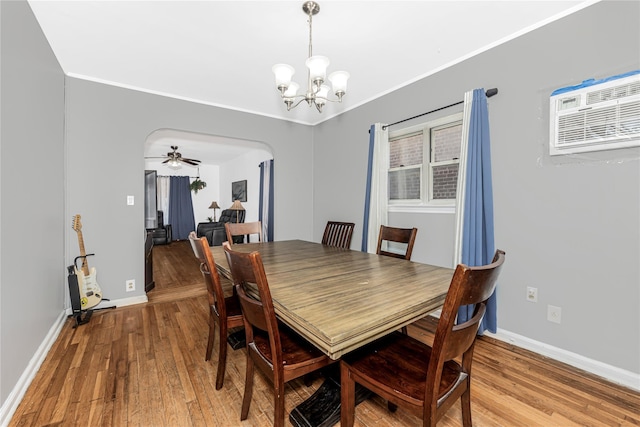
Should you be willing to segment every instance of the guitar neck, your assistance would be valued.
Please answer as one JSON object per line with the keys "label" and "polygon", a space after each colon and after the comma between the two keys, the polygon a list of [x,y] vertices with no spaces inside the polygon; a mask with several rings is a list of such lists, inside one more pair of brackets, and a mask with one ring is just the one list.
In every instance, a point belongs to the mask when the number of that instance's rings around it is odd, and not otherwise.
{"label": "guitar neck", "polygon": [[80,254],[82,258],[82,265],[81,269],[85,275],[89,275],[89,270],[84,243],[82,234],[81,230],[78,230],[77,232],[79,248],[80,250]]}

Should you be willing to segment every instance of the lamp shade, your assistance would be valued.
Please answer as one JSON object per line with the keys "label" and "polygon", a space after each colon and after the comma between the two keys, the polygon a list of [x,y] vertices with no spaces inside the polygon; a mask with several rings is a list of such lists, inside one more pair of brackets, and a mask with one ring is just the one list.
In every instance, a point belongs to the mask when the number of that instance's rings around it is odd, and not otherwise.
{"label": "lamp shade", "polygon": [[337,71],[329,74],[329,79],[332,84],[334,94],[340,93],[345,94],[347,90],[347,81],[350,76],[349,72],[343,71]]}
{"label": "lamp shade", "polygon": [[327,102],[326,101],[330,87],[326,85],[321,85],[320,89],[316,95],[316,97],[315,101],[317,105],[323,105]]}
{"label": "lamp shade", "polygon": [[315,55],[308,58],[305,63],[309,69],[310,77],[311,81],[315,83],[319,81],[321,83],[325,80],[326,74],[326,70],[330,62],[327,57]]}
{"label": "lamp shade", "polygon": [[239,200],[235,200],[232,205],[229,209],[232,210],[240,211],[244,211],[245,209],[242,205]]}
{"label": "lamp shade", "polygon": [[283,97],[286,99],[293,99],[297,94],[297,92],[299,88],[299,84],[295,83],[296,82],[291,82],[284,94]]}
{"label": "lamp shade", "polygon": [[276,85],[279,88],[283,87],[285,88],[289,87],[290,83],[291,83],[292,77],[295,72],[294,68],[289,65],[285,64],[277,64],[272,67],[272,71],[273,71],[275,75]]}
{"label": "lamp shade", "polygon": [[216,201],[213,201],[209,207],[209,209],[220,209],[220,207]]}

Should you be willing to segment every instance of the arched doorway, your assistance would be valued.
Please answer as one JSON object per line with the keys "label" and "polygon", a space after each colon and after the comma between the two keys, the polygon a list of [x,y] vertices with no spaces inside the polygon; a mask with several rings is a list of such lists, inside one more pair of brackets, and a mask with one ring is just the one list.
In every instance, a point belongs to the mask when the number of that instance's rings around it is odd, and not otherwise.
{"label": "arched doorway", "polygon": [[[171,176],[188,176],[191,183],[197,179],[207,184],[204,188],[191,192],[191,197],[195,224],[208,221],[232,205],[232,183],[240,181],[246,181],[247,200],[242,203],[245,210],[245,221],[258,221],[259,170],[258,165],[265,160],[273,159],[272,149],[265,142],[245,140],[174,129],[158,129],[150,134],[145,141],[144,154],[145,171],[155,171],[160,180],[167,179]],[[195,164],[180,162],[178,167],[171,165],[169,154],[174,152],[174,146],[183,158],[198,160]],[[162,247],[163,252],[169,250],[184,251],[184,248],[178,248],[179,243],[174,244],[170,242],[166,247]],[[220,210],[215,211],[209,208],[214,200],[220,206]],[[154,271],[161,270],[165,267],[160,263],[154,263]],[[199,280],[198,264],[194,268],[195,280]],[[158,200],[157,209],[163,209],[163,202]],[[189,278],[192,271],[179,273]],[[172,223],[169,215],[166,223]],[[158,198],[165,197],[161,194],[156,194]],[[178,288],[180,283],[174,283]],[[184,283],[189,283],[188,278]]]}

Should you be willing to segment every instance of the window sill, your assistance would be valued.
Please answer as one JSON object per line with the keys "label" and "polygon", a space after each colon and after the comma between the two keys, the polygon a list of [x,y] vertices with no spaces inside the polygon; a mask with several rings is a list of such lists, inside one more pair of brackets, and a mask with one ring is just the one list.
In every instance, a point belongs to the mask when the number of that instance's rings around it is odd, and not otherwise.
{"label": "window sill", "polygon": [[455,205],[417,205],[413,206],[405,205],[388,205],[388,212],[401,213],[426,213],[449,214],[455,214]]}

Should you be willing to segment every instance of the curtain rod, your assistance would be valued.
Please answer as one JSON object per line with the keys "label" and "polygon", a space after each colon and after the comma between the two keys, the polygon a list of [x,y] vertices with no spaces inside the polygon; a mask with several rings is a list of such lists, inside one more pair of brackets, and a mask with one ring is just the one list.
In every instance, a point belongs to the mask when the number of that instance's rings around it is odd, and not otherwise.
{"label": "curtain rod", "polygon": [[[464,100],[449,105],[432,110],[412,117],[405,119],[386,125],[382,126],[383,131],[384,130],[391,126],[411,120],[426,115],[445,109],[464,103]],[[493,88],[487,90],[485,94],[488,98],[493,96],[498,93],[498,88]]]}
{"label": "curtain rod", "polygon": [[[181,176],[186,176],[184,175],[157,175],[157,177],[164,177]],[[191,176],[188,176],[189,178],[194,179],[198,179],[201,177],[197,176],[195,177]]]}

